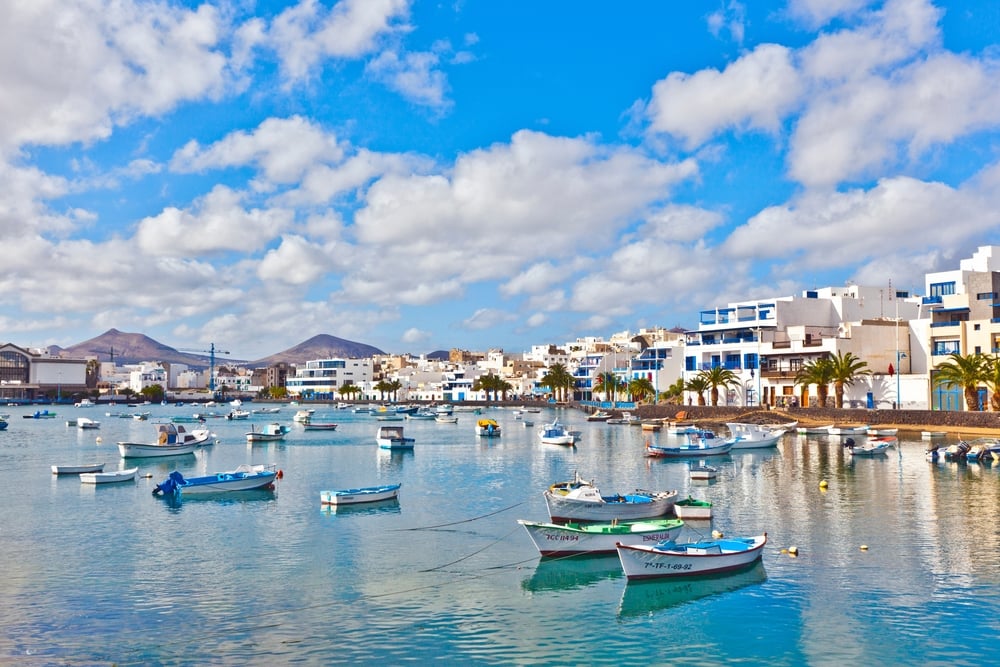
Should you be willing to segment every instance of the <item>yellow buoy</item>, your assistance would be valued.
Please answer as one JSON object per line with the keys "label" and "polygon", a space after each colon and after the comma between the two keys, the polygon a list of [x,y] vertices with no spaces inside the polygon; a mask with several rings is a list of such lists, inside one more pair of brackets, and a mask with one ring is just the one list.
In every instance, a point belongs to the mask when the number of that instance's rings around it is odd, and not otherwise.
{"label": "yellow buoy", "polygon": [[828,482],[825,480],[821,480],[818,486],[822,489],[826,489],[828,486]]}
{"label": "yellow buoy", "polygon": [[794,556],[793,557],[798,555],[798,550],[796,546],[792,546],[788,548],[788,552],[790,556]]}
{"label": "yellow buoy", "polygon": [[864,544],[860,546],[860,550],[865,551],[867,551],[869,547],[865,544]]}

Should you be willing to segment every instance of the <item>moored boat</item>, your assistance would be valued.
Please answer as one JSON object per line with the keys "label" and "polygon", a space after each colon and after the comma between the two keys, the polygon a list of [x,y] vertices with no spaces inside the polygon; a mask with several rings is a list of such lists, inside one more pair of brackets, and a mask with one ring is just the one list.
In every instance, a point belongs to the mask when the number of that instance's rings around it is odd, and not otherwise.
{"label": "moored boat", "polygon": [[404,431],[402,426],[379,426],[376,435],[376,442],[381,449],[413,449],[415,442],[414,438],[404,436]]}
{"label": "moored boat", "polygon": [[593,482],[584,481],[577,473],[573,480],[551,484],[544,494],[551,521],[557,523],[576,521],[600,522],[623,521],[663,517],[671,511],[678,492],[674,490],[665,492],[657,492],[637,489],[632,493],[603,495]]}
{"label": "moored boat", "polygon": [[171,472],[166,480],[153,488],[153,495],[173,496],[180,495],[184,496],[221,493],[273,488],[274,481],[282,476],[282,472],[273,465],[260,464],[256,465],[242,464],[233,470],[205,476],[186,478],[178,471]]}
{"label": "moored boat", "polygon": [[830,435],[830,429],[833,428],[833,424],[828,425],[818,426],[799,426],[796,428],[796,432],[801,435]]}
{"label": "moored boat", "polygon": [[388,500],[397,499],[402,485],[398,483],[358,488],[335,490],[325,490],[320,492],[321,505],[347,505],[378,502]]}
{"label": "moored boat", "polygon": [[266,424],[259,430],[254,426],[251,427],[251,431],[245,434],[247,442],[266,442],[283,440],[291,429],[286,425],[275,422]]}
{"label": "moored boat", "polygon": [[551,423],[543,425],[538,431],[538,435],[541,443],[568,446],[573,446],[576,441],[576,437],[562,424],[557,420]]}
{"label": "moored boat", "polygon": [[675,458],[712,456],[728,454],[733,448],[735,439],[722,440],[714,437],[689,437],[687,441],[674,446],[668,446],[654,445],[647,440],[645,456],[655,458]]}
{"label": "moored boat", "polygon": [[698,500],[688,496],[687,498],[675,501],[674,506],[674,513],[678,519],[689,520],[702,520],[711,519],[712,515],[712,503],[708,501]]}
{"label": "moored boat", "polygon": [[105,463],[95,463],[68,465],[51,465],[52,474],[59,475],[65,475],[87,473],[103,472]]}
{"label": "moored boat", "polygon": [[896,437],[887,436],[876,438],[869,438],[868,441],[860,445],[856,444],[853,438],[849,438],[845,441],[844,446],[852,456],[857,457],[866,456],[871,457],[885,455],[888,449],[894,445],[896,441]]}
{"label": "moored boat", "polygon": [[304,430],[309,431],[315,431],[319,430],[328,431],[336,430],[338,423],[332,422],[315,422],[311,420],[303,423]]}
{"label": "moored boat", "polygon": [[76,424],[77,428],[84,430],[95,430],[100,428],[100,422],[95,420],[90,419],[85,417],[78,417],[76,420]]}
{"label": "moored boat", "polygon": [[690,467],[689,475],[692,480],[711,480],[716,478],[718,473],[718,469],[712,466],[704,465]]}
{"label": "moored boat", "polygon": [[171,423],[156,424],[158,436],[156,441],[151,443],[118,442],[118,447],[122,457],[159,457],[192,454],[198,447],[212,443],[213,433],[207,429],[198,429],[188,432],[182,426]]}
{"label": "moored boat", "polygon": [[828,431],[829,435],[840,436],[866,435],[868,430],[868,424],[863,425],[835,425],[830,427]]}
{"label": "moored boat", "polygon": [[501,434],[501,427],[494,419],[488,418],[482,418],[477,421],[475,434],[480,437],[499,437]]}
{"label": "moored boat", "polygon": [[133,481],[137,475],[138,467],[128,469],[104,472],[94,472],[82,473],[79,475],[81,483],[88,484],[100,484]]}
{"label": "moored boat", "polygon": [[733,449],[743,449],[760,448],[776,446],[781,437],[790,429],[786,426],[777,427],[767,424],[743,423],[730,422],[726,424],[730,432],[731,438],[734,439]]}
{"label": "moored boat", "polygon": [[586,421],[595,422],[605,422],[614,416],[612,414],[606,411],[602,410],[598,410],[586,416]]}
{"label": "moored boat", "polygon": [[576,523],[559,524],[529,521],[519,519],[518,523],[525,528],[542,557],[556,557],[583,554],[616,554],[616,543],[635,544],[649,544],[675,539],[683,528],[684,522],[677,519],[651,519],[582,524]]}
{"label": "moored boat", "polygon": [[761,559],[767,538],[766,533],[757,536],[741,538],[721,538],[688,543],[664,542],[654,545],[617,545],[617,551],[626,577],[630,580],[703,575],[739,570]]}

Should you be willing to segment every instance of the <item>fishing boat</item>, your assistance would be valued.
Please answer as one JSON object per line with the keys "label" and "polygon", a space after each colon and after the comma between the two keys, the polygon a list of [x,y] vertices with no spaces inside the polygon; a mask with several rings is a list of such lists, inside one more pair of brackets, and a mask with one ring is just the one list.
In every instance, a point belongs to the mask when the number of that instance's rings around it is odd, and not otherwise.
{"label": "fishing boat", "polygon": [[721,440],[708,433],[706,437],[688,436],[688,440],[675,446],[668,446],[654,445],[647,440],[645,456],[655,458],[671,458],[702,457],[728,454],[733,448],[736,439]]}
{"label": "fishing boat", "polygon": [[414,438],[404,436],[404,431],[402,426],[379,426],[376,435],[376,442],[381,449],[397,450],[404,449],[413,449],[415,442]]}
{"label": "fishing boat", "polygon": [[102,472],[106,463],[101,462],[99,463],[94,463],[70,465],[51,465],[52,474],[59,475],[65,475],[87,473]]}
{"label": "fishing boat", "polygon": [[76,420],[76,425],[78,429],[85,430],[95,430],[100,428],[100,422],[95,420],[90,419],[86,417],[77,417]]}
{"label": "fishing boat", "polygon": [[586,416],[586,421],[595,422],[606,422],[614,416],[610,413],[603,410],[598,410]]}
{"label": "fishing boat", "polygon": [[94,472],[82,473],[79,475],[81,483],[88,484],[101,484],[131,481],[135,479],[138,469],[138,467],[128,469],[105,472]]}
{"label": "fishing boat", "polygon": [[562,424],[557,420],[544,425],[538,430],[538,434],[541,444],[547,444],[569,446],[573,446],[576,440],[575,436]]}
{"label": "fishing boat", "polygon": [[815,426],[799,426],[796,428],[796,432],[801,435],[829,435],[834,425],[830,423],[829,425]]}
{"label": "fishing boat", "polygon": [[577,472],[573,480],[551,484],[544,494],[551,521],[557,523],[584,521],[592,522],[631,521],[642,519],[663,517],[671,511],[678,492],[674,490],[665,492],[657,492],[637,489],[632,493],[603,495],[593,482],[584,481]]}
{"label": "fishing boat", "polygon": [[264,442],[279,441],[284,439],[291,429],[286,425],[275,422],[273,422],[263,426],[259,431],[253,424],[250,432],[246,433],[246,440],[251,443],[256,442]]}
{"label": "fishing boat", "polygon": [[166,480],[153,488],[153,495],[172,496],[187,496],[273,488],[274,481],[284,475],[272,465],[260,464],[256,465],[242,464],[233,470],[204,476],[186,478],[178,471],[171,472]]}
{"label": "fishing boat", "polygon": [[698,500],[688,496],[687,498],[675,501],[674,506],[674,514],[678,519],[689,520],[704,520],[711,519],[712,515],[712,503],[708,501]]}
{"label": "fishing boat", "polygon": [[697,599],[715,596],[765,582],[768,577],[763,562],[757,560],[755,564],[737,572],[715,574],[664,580],[633,581],[625,585],[618,612],[619,618],[647,618],[663,610],[685,604]]}
{"label": "fishing boat", "polygon": [[454,424],[458,422],[458,417],[450,414],[442,414],[444,413],[435,415],[435,423],[443,423]]}
{"label": "fishing boat", "polygon": [[894,445],[896,441],[895,437],[886,436],[877,438],[869,438],[868,441],[860,445],[856,444],[853,438],[849,438],[845,441],[844,446],[852,456],[857,457],[867,456],[868,457],[879,456],[887,454],[887,450]]}
{"label": "fishing boat", "polygon": [[898,428],[887,428],[869,427],[867,431],[867,435],[870,436],[880,437],[883,436],[896,436],[898,433]]}
{"label": "fishing boat", "polygon": [[730,437],[734,440],[733,449],[746,449],[772,447],[777,445],[782,436],[797,424],[777,426],[764,424],[730,422],[726,424],[730,432]]}
{"label": "fishing boat", "polygon": [[172,423],[155,424],[158,435],[156,441],[149,443],[118,442],[118,447],[122,457],[160,457],[192,454],[198,447],[211,444],[214,434],[207,429],[196,429],[190,432],[186,431],[182,425],[176,425]]}
{"label": "fishing boat", "polygon": [[921,431],[921,439],[926,439],[943,438],[947,436],[947,432],[943,431],[928,431],[924,430],[926,431]]}
{"label": "fishing boat", "polygon": [[529,521],[519,519],[518,523],[524,527],[542,557],[557,557],[584,554],[616,554],[616,543],[641,544],[655,543],[675,539],[683,528],[684,522],[677,519],[649,519],[634,521],[613,521],[609,523],[592,523],[586,524],[574,523],[560,524]]}
{"label": "fishing boat", "polygon": [[612,417],[605,422],[609,424],[632,425],[641,425],[643,419],[625,410],[620,417]]}
{"label": "fishing boat", "polygon": [[293,421],[301,423],[306,423],[310,421],[315,411],[314,409],[301,409],[296,412],[293,416]]}
{"label": "fishing boat", "polygon": [[499,437],[501,434],[501,427],[494,419],[488,418],[482,418],[477,421],[475,434],[480,437]]}
{"label": "fishing boat", "polygon": [[251,412],[246,410],[237,408],[229,412],[226,416],[226,420],[247,420],[251,417]]}
{"label": "fishing boat", "polygon": [[692,480],[711,480],[716,478],[718,473],[718,469],[712,466],[704,465],[690,467],[689,475]]}
{"label": "fishing boat", "polygon": [[847,437],[857,435],[867,435],[868,425],[835,425],[830,427],[828,431],[830,435]]}
{"label": "fishing boat", "polygon": [[325,490],[320,492],[321,505],[349,505],[384,501],[398,498],[401,483],[337,490]]}
{"label": "fishing boat", "polygon": [[303,423],[304,430],[309,431],[329,431],[336,430],[338,423],[332,422],[315,422],[311,420]]}
{"label": "fishing boat", "polygon": [[1000,454],[1000,438],[987,436],[974,439],[967,442],[969,448],[965,455],[967,460],[971,462],[990,461],[994,459],[994,454]]}
{"label": "fishing boat", "polygon": [[767,533],[753,537],[735,538],[720,538],[688,543],[664,542],[654,545],[633,545],[617,544],[617,550],[626,578],[632,580],[703,575],[739,570],[761,560],[767,539]]}

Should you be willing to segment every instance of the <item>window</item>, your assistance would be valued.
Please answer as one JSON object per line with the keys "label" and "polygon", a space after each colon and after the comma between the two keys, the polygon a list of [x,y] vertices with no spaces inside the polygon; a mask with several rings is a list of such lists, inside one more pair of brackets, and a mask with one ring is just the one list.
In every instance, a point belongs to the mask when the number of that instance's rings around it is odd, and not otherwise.
{"label": "window", "polygon": [[744,355],[744,367],[748,369],[754,369],[759,368],[757,354],[753,353],[748,353]]}
{"label": "window", "polygon": [[696,357],[692,356],[686,356],[685,359],[685,371],[695,371],[697,368]]}
{"label": "window", "polygon": [[955,281],[949,282],[930,284],[930,296],[942,296],[955,294]]}
{"label": "window", "polygon": [[932,354],[936,356],[945,356],[954,353],[960,353],[960,344],[958,340],[952,340],[948,341],[935,341],[932,350]]}
{"label": "window", "polygon": [[28,360],[24,355],[10,351],[0,352],[0,380],[7,382],[12,382],[27,383],[29,379],[29,364]]}

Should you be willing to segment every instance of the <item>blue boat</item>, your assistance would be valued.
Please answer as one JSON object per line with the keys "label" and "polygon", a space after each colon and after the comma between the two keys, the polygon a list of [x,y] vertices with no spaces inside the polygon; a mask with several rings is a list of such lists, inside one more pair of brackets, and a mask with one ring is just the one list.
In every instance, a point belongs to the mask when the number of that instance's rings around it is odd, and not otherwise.
{"label": "blue boat", "polygon": [[338,490],[326,490],[320,492],[321,504],[326,505],[344,505],[376,502],[397,499],[401,484],[393,484]]}
{"label": "blue boat", "polygon": [[176,470],[170,473],[167,479],[154,487],[153,494],[166,496],[210,494],[273,488],[274,481],[282,477],[282,471],[278,470],[272,465],[252,465],[243,464],[234,470],[201,477],[185,478]]}

